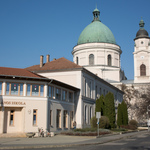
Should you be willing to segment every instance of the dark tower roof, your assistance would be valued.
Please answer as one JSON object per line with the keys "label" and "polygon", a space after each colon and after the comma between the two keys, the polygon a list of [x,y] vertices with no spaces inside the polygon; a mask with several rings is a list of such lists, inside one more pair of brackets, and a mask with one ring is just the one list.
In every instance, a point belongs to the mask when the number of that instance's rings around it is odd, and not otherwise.
{"label": "dark tower roof", "polygon": [[144,28],[144,24],[145,26],[144,20],[143,22],[142,18],[139,24],[140,28],[137,33],[136,36],[137,37],[133,40],[135,40],[139,38],[150,38],[148,33]]}

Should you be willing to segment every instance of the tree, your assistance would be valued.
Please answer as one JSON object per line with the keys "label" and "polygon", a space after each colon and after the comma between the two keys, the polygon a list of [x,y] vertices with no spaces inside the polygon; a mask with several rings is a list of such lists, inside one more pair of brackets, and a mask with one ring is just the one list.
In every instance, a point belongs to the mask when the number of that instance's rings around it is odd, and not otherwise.
{"label": "tree", "polygon": [[100,108],[101,116],[104,116],[105,107],[104,104],[104,96],[102,94],[99,99],[100,99]]}
{"label": "tree", "polygon": [[121,125],[128,125],[128,115],[127,106],[125,102],[123,100],[122,103],[118,105],[117,119],[117,124],[120,128]]}
{"label": "tree", "polygon": [[105,111],[104,116],[107,116],[109,119],[111,128],[114,128],[115,126],[115,119],[116,121],[115,116],[115,110],[114,99],[114,95],[110,92],[106,94],[104,102],[105,106]]}
{"label": "tree", "polygon": [[96,115],[96,112],[100,112],[101,111],[100,104],[100,99],[99,97],[96,101],[95,112]]}
{"label": "tree", "polygon": [[96,101],[95,114],[97,112],[101,112],[102,117],[104,114],[104,96],[102,94]]}
{"label": "tree", "polygon": [[120,127],[121,126],[123,122],[123,118],[122,111],[121,104],[118,105],[117,118],[117,126]]}
{"label": "tree", "polygon": [[122,118],[123,118],[122,122],[123,120],[122,124],[124,125],[128,125],[128,115],[127,106],[125,102],[123,100],[121,104],[122,112]]}

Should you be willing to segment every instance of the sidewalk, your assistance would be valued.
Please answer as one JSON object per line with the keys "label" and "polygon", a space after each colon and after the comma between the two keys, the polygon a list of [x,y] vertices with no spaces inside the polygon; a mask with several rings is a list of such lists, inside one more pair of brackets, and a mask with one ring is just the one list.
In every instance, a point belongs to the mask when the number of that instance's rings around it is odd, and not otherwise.
{"label": "sidewalk", "polygon": [[123,134],[114,134],[105,136],[101,136],[98,138],[94,137],[82,136],[73,136],[57,135],[53,137],[37,137],[33,138],[17,137],[4,137],[0,136],[0,149],[16,149],[21,148],[19,149],[28,148],[36,148],[61,147],[65,147],[81,145],[85,145],[100,144],[109,142],[132,137],[139,135],[146,134],[150,134],[149,132],[145,131],[140,131],[138,132],[134,132]]}

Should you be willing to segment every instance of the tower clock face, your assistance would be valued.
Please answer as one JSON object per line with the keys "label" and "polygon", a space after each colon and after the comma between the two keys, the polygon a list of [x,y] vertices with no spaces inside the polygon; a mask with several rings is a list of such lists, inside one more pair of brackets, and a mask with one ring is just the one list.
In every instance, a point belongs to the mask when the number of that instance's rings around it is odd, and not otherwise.
{"label": "tower clock face", "polygon": [[144,59],[144,56],[139,57],[142,59]]}

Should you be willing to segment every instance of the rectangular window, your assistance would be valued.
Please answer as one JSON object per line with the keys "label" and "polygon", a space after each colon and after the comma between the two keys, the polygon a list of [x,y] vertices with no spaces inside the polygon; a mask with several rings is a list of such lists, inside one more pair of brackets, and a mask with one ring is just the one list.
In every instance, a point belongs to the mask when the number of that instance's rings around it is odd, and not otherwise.
{"label": "rectangular window", "polygon": [[92,98],[92,83],[90,81],[89,88],[90,92],[89,90],[90,98]]}
{"label": "rectangular window", "polygon": [[40,88],[40,96],[44,96],[44,85],[41,85]]}
{"label": "rectangular window", "polygon": [[8,83],[7,81],[6,86],[6,95],[21,95],[22,97],[23,93],[23,83]]}
{"label": "rectangular window", "polygon": [[11,95],[18,95],[18,84],[16,83],[11,83]]}
{"label": "rectangular window", "polygon": [[7,84],[6,87],[6,95],[10,95],[9,90],[9,85],[11,84],[7,83],[5,84]]}
{"label": "rectangular window", "polygon": [[95,98],[97,99],[98,98],[97,91],[97,85],[95,88]]}
{"label": "rectangular window", "polygon": [[48,91],[48,95],[50,98],[54,98],[54,87],[53,86],[49,86]]}
{"label": "rectangular window", "polygon": [[2,93],[2,82],[0,82],[0,96]]}
{"label": "rectangular window", "polygon": [[61,110],[59,110],[57,109],[56,122],[56,126],[57,128],[61,128]]}
{"label": "rectangular window", "polygon": [[68,128],[68,119],[67,110],[64,110],[63,119],[63,126],[64,128]]}
{"label": "rectangular window", "polygon": [[31,84],[27,84],[27,96],[44,96],[44,85]]}
{"label": "rectangular window", "polygon": [[85,81],[85,86],[84,84],[85,89],[84,87],[85,91],[84,93],[85,95],[83,96],[86,96],[86,89],[87,91],[86,86],[86,79]]}
{"label": "rectangular window", "polygon": [[30,89],[31,85],[29,83],[27,86],[27,96],[30,96]]}
{"label": "rectangular window", "polygon": [[36,126],[37,124],[37,109],[34,109],[33,112],[33,125]]}
{"label": "rectangular window", "polygon": [[22,97],[23,93],[23,84],[20,84],[20,94]]}
{"label": "rectangular window", "polygon": [[73,111],[70,111],[70,128],[73,128]]}
{"label": "rectangular window", "polygon": [[68,91],[64,90],[62,92],[62,99],[63,101],[67,101],[67,92]]}
{"label": "rectangular window", "polygon": [[10,126],[14,126],[14,110],[10,110]]}
{"label": "rectangular window", "polygon": [[52,110],[50,110],[50,126],[52,126]]}
{"label": "rectangular window", "polygon": [[73,93],[71,92],[69,92],[69,102],[73,102]]}
{"label": "rectangular window", "polygon": [[101,87],[100,89],[100,97],[101,95]]}
{"label": "rectangular window", "polygon": [[61,100],[61,89],[57,88],[56,89],[56,98],[57,100]]}
{"label": "rectangular window", "polygon": [[39,85],[32,85],[32,96],[39,96]]}

